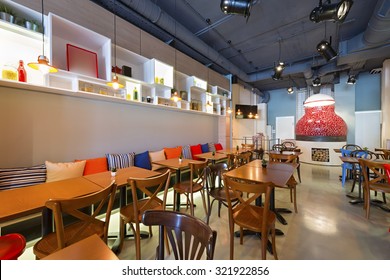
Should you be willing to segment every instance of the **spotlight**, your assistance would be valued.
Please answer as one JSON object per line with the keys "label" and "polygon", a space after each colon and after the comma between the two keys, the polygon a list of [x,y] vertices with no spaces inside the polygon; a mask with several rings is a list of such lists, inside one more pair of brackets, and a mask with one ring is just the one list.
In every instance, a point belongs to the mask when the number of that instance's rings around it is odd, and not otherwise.
{"label": "spotlight", "polygon": [[321,86],[321,81],[319,77],[317,77],[313,80],[312,85],[315,87]]}
{"label": "spotlight", "polygon": [[272,75],[272,79],[275,80],[280,80],[281,78],[282,73],[285,68],[285,66],[284,62],[279,61],[277,65],[274,68],[274,74]]}
{"label": "spotlight", "polygon": [[252,2],[252,0],[221,0],[221,2],[220,7],[223,13],[228,14],[239,14],[249,18],[250,14],[250,10]]}
{"label": "spotlight", "polygon": [[337,57],[337,55],[336,51],[332,48],[330,43],[328,41],[324,40],[317,45],[317,51],[328,61],[332,60]]}
{"label": "spotlight", "polygon": [[328,0],[328,4],[322,4],[322,0],[319,1],[319,6],[313,9],[311,13],[310,14],[310,20],[317,23],[323,21],[332,21],[343,22],[345,19],[354,1],[350,0],[343,0],[338,3],[332,4],[331,5],[330,0]]}
{"label": "spotlight", "polygon": [[357,81],[355,75],[349,75],[347,82],[347,84],[354,85],[356,82]]}
{"label": "spotlight", "polygon": [[288,94],[293,94],[294,92],[293,86],[292,88],[291,86],[288,88],[287,89]]}

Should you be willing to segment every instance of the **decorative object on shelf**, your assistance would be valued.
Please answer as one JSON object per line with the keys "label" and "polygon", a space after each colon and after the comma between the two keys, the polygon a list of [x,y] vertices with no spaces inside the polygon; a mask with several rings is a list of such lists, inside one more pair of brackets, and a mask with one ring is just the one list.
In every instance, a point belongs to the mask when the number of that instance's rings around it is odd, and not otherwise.
{"label": "decorative object on shelf", "polygon": [[14,11],[9,7],[4,4],[0,4],[0,19],[11,23],[15,23],[15,20],[16,16]]}
{"label": "decorative object on shelf", "polygon": [[263,159],[262,160],[262,167],[265,168],[267,167],[267,160]]}
{"label": "decorative object on shelf", "polygon": [[[114,0],[114,60],[115,68],[117,67],[116,58],[117,58],[116,53],[117,46],[116,43],[116,1]],[[111,82],[109,82],[106,84],[116,89],[122,88],[125,86],[119,83],[119,79],[116,73],[115,72]]]}
{"label": "decorative object on shelf", "polygon": [[122,75],[129,77],[132,77],[132,68],[128,66],[124,65],[122,67]]}
{"label": "decorative object on shelf", "polygon": [[171,98],[169,98],[175,102],[177,102],[181,100],[181,98],[178,92],[174,87],[172,90],[171,88]]}
{"label": "decorative object on shelf", "polygon": [[41,15],[42,35],[42,55],[38,55],[38,62],[32,62],[28,63],[28,66],[35,70],[39,70],[40,71],[44,74],[50,73],[54,73],[58,71],[57,69],[49,64],[49,60],[45,55],[45,39],[44,41],[45,36],[44,15],[44,4],[43,0],[41,2]]}
{"label": "decorative object on shelf", "polygon": [[24,63],[23,60],[19,60],[19,65],[17,70],[18,72],[18,81],[21,82],[27,82],[27,73],[24,67]]}
{"label": "decorative object on shelf", "polygon": [[134,101],[138,101],[138,91],[136,87],[134,87],[133,94],[133,99]]}
{"label": "decorative object on shelf", "polygon": [[37,23],[35,21],[26,19],[23,19],[23,26],[27,29],[32,30],[36,32],[37,32],[39,27]]}
{"label": "decorative object on shelf", "polygon": [[7,64],[3,66],[2,71],[2,79],[18,81],[18,77],[17,68],[10,64]]}
{"label": "decorative object on shelf", "polygon": [[66,44],[67,56],[67,70],[76,73],[96,78],[98,77],[98,64],[97,53],[91,51],[71,44]]}
{"label": "decorative object on shelf", "polygon": [[148,96],[146,98],[147,103],[151,103],[151,98],[152,97]]}
{"label": "decorative object on shelf", "polygon": [[115,167],[111,169],[111,177],[115,177],[116,176],[117,168],[115,168]]}

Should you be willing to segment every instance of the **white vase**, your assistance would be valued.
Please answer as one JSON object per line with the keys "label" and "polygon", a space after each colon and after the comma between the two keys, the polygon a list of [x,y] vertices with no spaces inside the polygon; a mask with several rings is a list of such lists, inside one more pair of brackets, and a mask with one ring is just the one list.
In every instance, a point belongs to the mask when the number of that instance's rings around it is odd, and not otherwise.
{"label": "white vase", "polygon": [[115,177],[116,176],[116,172],[111,171],[111,177]]}

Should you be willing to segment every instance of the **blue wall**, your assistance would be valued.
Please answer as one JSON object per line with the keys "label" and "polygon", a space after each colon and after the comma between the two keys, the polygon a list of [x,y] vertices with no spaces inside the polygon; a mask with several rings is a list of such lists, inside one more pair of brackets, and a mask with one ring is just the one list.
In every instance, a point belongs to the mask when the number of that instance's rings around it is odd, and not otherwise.
{"label": "blue wall", "polygon": [[[348,127],[347,142],[350,143],[355,143],[355,111],[362,111],[381,110],[381,86],[380,75],[377,74],[373,75],[367,72],[359,74],[358,79],[355,85],[350,85],[346,84],[348,76],[345,74],[340,75],[340,82],[335,85],[335,102],[336,100],[335,110],[336,114],[343,118]],[[268,104],[268,116],[267,114],[268,123],[274,130],[275,128],[276,116],[296,116],[296,94],[288,95],[286,89],[280,89],[278,90],[270,91],[270,100]]]}

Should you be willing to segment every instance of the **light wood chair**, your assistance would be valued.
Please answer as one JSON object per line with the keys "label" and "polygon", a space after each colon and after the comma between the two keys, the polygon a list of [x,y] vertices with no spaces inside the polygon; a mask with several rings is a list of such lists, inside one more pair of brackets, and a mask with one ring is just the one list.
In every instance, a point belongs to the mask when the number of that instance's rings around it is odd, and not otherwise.
{"label": "light wood chair", "polygon": [[[103,241],[107,243],[108,231],[110,219],[115,197],[116,187],[113,180],[109,186],[97,192],[87,195],[70,199],[50,199],[45,203],[45,207],[53,211],[55,227],[55,232],[49,234],[41,238],[33,247],[33,252],[38,260],[40,259],[92,235],[97,234]],[[64,219],[72,217],[71,223],[65,224]],[[105,214],[103,219],[99,219],[101,214]],[[91,211],[85,211],[87,207]]]}
{"label": "light wood chair", "polygon": [[[287,163],[296,163],[298,164],[297,169],[299,168],[299,163],[296,162],[297,156],[292,154],[290,155],[274,153],[269,153],[269,161],[272,163],[282,163],[280,162]],[[295,176],[291,176],[291,177],[287,183],[286,186],[277,186],[282,188],[286,188],[290,190],[290,199],[291,203],[294,203],[294,209],[295,213],[298,213],[297,208],[296,188],[297,182],[294,177]]]}
{"label": "light wood chair", "polygon": [[[135,237],[136,259],[141,260],[141,247],[140,242],[141,236],[140,225],[143,213],[147,210],[154,209],[165,210],[167,193],[168,191],[170,179],[170,171],[168,170],[164,173],[155,177],[145,178],[128,178],[128,184],[132,193],[132,202],[120,208],[120,241],[119,250],[120,252],[123,246],[125,228],[126,224],[130,224],[130,225]],[[157,196],[163,191],[163,199]]]}
{"label": "light wood chair", "polygon": [[201,194],[203,204],[206,215],[208,214],[206,203],[204,184],[205,180],[204,175],[205,168],[209,165],[207,160],[203,162],[189,162],[190,174],[190,179],[179,182],[173,185],[174,195],[174,205],[176,205],[176,193],[183,194],[187,197],[187,203],[190,207],[190,212],[194,217],[194,196],[193,198],[194,193],[200,192]]}
{"label": "light wood chair", "polygon": [[[276,250],[275,229],[275,223],[276,217],[274,212],[270,210],[271,194],[274,186],[271,182],[267,183],[257,183],[242,181],[244,180],[237,181],[223,174],[228,207],[230,240],[230,259],[234,259],[234,241],[235,237],[234,230],[234,226],[237,225],[240,227],[240,244],[243,244],[243,229],[247,229],[261,234],[261,256],[264,261],[266,258],[267,246],[269,233],[271,235],[273,255],[275,259],[278,259]],[[230,193],[248,193],[248,197],[244,196],[238,196],[239,202],[234,205],[234,200],[237,196],[231,197]],[[255,201],[260,199],[262,195],[264,195],[263,206],[253,205]]]}
{"label": "light wood chair", "polygon": [[166,234],[167,236],[176,260],[198,260],[205,256],[206,260],[212,260],[214,255],[215,245],[217,236],[217,232],[213,230],[205,223],[201,220],[188,214],[178,212],[170,211],[149,210],[144,212],[142,219],[142,223],[151,226],[159,225],[159,244],[156,250],[156,259],[161,260],[165,259],[164,243],[167,239],[163,236]]}
{"label": "light wood chair", "polygon": [[386,163],[359,158],[359,162],[362,170],[364,181],[364,205],[366,212],[366,218],[369,219],[370,211],[370,206],[371,202],[370,195],[371,191],[386,193],[390,193],[390,184],[387,177],[386,173],[384,169],[384,164]]}

